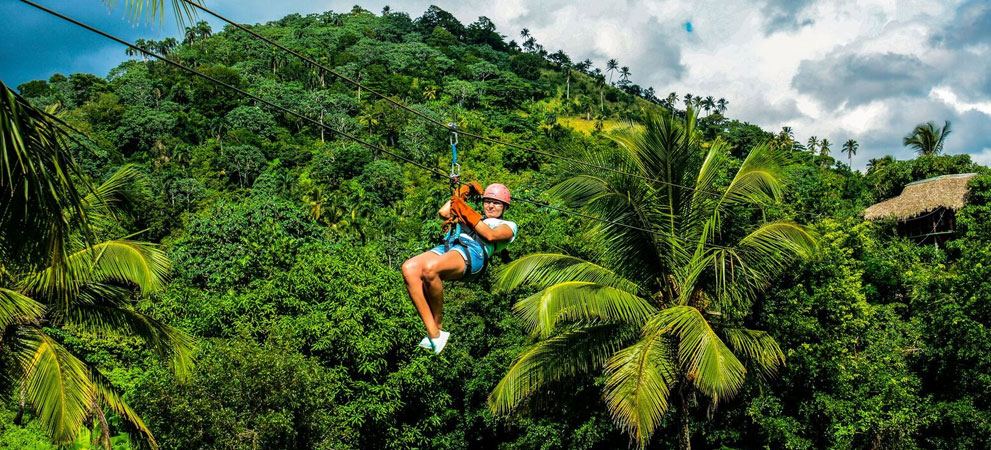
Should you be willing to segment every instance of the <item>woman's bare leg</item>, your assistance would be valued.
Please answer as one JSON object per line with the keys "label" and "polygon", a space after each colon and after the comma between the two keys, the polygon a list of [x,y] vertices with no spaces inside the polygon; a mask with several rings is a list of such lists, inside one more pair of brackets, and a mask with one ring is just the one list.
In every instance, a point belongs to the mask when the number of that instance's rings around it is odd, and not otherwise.
{"label": "woman's bare leg", "polygon": [[442,280],[451,280],[460,278],[464,273],[466,266],[465,262],[461,254],[456,251],[449,251],[439,258],[429,261],[425,267],[423,273],[424,284],[427,291],[427,300],[433,315],[434,321],[439,329],[441,328],[443,307],[443,285]]}
{"label": "woman's bare leg", "polygon": [[435,321],[432,311],[426,296],[427,290],[427,286],[424,282],[423,275],[423,271],[428,264],[435,259],[439,259],[442,256],[431,252],[424,252],[406,261],[402,267],[402,271],[409,295],[425,326],[429,336],[434,337],[439,336],[439,327]]}

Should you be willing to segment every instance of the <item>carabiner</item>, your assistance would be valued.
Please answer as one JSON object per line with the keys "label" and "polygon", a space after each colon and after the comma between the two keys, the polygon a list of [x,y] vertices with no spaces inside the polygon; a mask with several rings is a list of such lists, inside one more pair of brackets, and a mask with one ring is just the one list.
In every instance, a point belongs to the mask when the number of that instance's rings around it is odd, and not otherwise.
{"label": "carabiner", "polygon": [[451,136],[449,140],[452,148],[452,163],[450,176],[452,179],[452,184],[460,182],[461,166],[457,161],[457,151],[458,137],[456,124],[450,123],[448,125],[451,130]]}

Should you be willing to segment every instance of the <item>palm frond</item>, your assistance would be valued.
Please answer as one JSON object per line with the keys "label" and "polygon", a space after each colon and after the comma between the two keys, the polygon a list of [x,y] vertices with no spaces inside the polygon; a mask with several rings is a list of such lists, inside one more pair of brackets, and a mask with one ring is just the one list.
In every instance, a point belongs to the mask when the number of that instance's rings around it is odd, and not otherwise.
{"label": "palm frond", "polygon": [[790,221],[776,221],[764,224],[740,240],[736,247],[741,255],[742,260],[765,276],[783,267],[795,258],[807,258],[811,256],[817,247],[817,237],[812,231],[800,224]]}
{"label": "palm frond", "polygon": [[74,230],[63,213],[69,211],[77,215],[84,237],[89,238],[85,225],[87,223],[81,193],[90,189],[79,169],[65,144],[65,133],[41,111],[34,107],[0,81],[0,259],[17,262],[31,268],[39,266],[60,265],[65,254],[68,237]]}
{"label": "palm frond", "polygon": [[643,448],[659,424],[663,415],[669,408],[668,398],[677,378],[676,371],[677,365],[670,341],[660,331],[645,336],[634,344],[615,353],[608,361],[606,367],[606,384],[604,388],[604,398],[615,422],[625,431],[631,434]]}
{"label": "palm frond", "polygon": [[496,414],[505,414],[514,410],[529,396],[550,383],[569,377],[588,373],[602,369],[609,356],[624,345],[624,341],[634,336],[627,326],[619,324],[605,324],[571,330],[536,343],[515,359],[507,372],[490,394],[488,401],[491,411]]}
{"label": "palm frond", "polygon": [[611,321],[626,323],[638,326],[646,322],[656,311],[650,303],[635,294],[614,287],[588,282],[570,281],[553,285],[517,303],[514,308],[525,329],[542,337],[549,336],[560,321],[573,321],[588,322]]}
{"label": "palm frond", "polygon": [[128,200],[125,188],[139,183],[144,180],[144,175],[137,167],[131,164],[126,164],[113,173],[108,179],[96,187],[83,198],[87,213],[92,222],[111,220],[116,219],[118,208]]}
{"label": "palm frond", "polygon": [[745,368],[732,352],[722,341],[699,311],[691,306],[675,306],[661,311],[645,328],[648,333],[671,333],[679,339],[678,358],[687,378],[704,394],[712,398],[715,404],[722,399],[732,398],[742,388],[746,372]]}
{"label": "palm frond", "polygon": [[720,202],[721,206],[726,206],[739,203],[748,203],[761,205],[780,200],[783,194],[786,167],[789,163],[789,158],[785,152],[774,151],[768,143],[764,142],[753,148],[726,189]]}
{"label": "palm frond", "polygon": [[113,281],[133,283],[146,293],[156,292],[164,286],[171,264],[166,255],[155,244],[125,240],[115,240],[100,243],[70,255],[64,267],[50,267],[40,272],[26,276],[22,284],[27,291],[42,293],[45,297],[63,299],[76,292],[85,283]]}
{"label": "palm frond", "polygon": [[22,321],[34,321],[39,320],[45,309],[44,305],[19,292],[0,287],[0,330],[4,329],[11,324]]}
{"label": "palm frond", "polygon": [[41,426],[52,439],[58,442],[68,442],[72,441],[86,417],[89,410],[94,388],[88,377],[88,370],[84,363],[39,329],[31,327],[22,327],[18,346],[14,349],[22,367],[25,384],[26,399],[35,409]]}
{"label": "palm frond", "polygon": [[138,414],[124,401],[123,397],[105,376],[96,371],[91,371],[90,373],[97,397],[112,410],[116,412],[129,423],[139,432],[145,436],[149,445],[153,449],[157,449],[158,445],[151,432]]}
{"label": "palm frond", "polygon": [[590,282],[613,287],[630,292],[637,292],[638,288],[636,284],[601,266],[569,255],[538,253],[520,258],[502,267],[497,274],[495,285],[497,289],[503,292],[510,292],[524,285],[542,289],[561,282],[574,281]]}
{"label": "palm frond", "polygon": [[785,365],[785,356],[778,345],[774,338],[764,331],[736,328],[727,328],[721,330],[729,346],[735,353],[739,354],[754,364],[762,378],[768,379],[776,374],[779,368]]}
{"label": "palm frond", "polygon": [[177,378],[181,380],[188,378],[192,367],[192,356],[195,346],[194,340],[190,335],[139,312],[122,305],[108,304],[84,304],[74,301],[62,315],[66,325],[77,327],[82,331],[103,336],[129,336],[139,338],[161,357],[171,361]]}
{"label": "palm frond", "polygon": [[562,200],[568,207],[579,207],[584,206],[606,196],[618,195],[606,180],[596,176],[585,174],[581,174],[566,179],[548,189],[546,193],[549,197]]}
{"label": "palm frond", "polygon": [[[165,11],[164,0],[124,0],[126,9],[132,22],[138,22],[144,19],[150,22],[157,20],[160,24],[164,19],[164,13]],[[180,27],[184,27],[187,22],[191,23],[197,16],[197,10],[192,6],[181,0],[171,0],[172,7],[176,21]],[[102,0],[109,8],[113,8],[120,0]],[[204,0],[189,0],[195,3],[202,5]]]}

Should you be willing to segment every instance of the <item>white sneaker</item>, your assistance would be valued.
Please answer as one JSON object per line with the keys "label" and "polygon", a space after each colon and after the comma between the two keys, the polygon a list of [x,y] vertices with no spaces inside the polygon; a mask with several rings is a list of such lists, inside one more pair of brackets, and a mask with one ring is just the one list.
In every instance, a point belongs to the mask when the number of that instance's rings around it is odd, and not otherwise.
{"label": "white sneaker", "polygon": [[420,341],[419,346],[428,349],[432,349],[432,347],[429,336],[425,337]]}
{"label": "white sneaker", "polygon": [[436,355],[442,351],[446,344],[451,333],[444,331],[440,331],[440,334],[438,338],[430,339],[432,346]]}

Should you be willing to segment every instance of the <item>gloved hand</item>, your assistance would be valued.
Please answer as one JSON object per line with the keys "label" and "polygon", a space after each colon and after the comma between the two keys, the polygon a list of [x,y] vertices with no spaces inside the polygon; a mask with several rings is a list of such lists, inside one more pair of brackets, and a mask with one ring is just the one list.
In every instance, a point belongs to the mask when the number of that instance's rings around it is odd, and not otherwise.
{"label": "gloved hand", "polygon": [[442,226],[442,232],[447,233],[451,226],[455,224],[459,217],[452,212],[451,217],[448,218],[443,221]]}
{"label": "gloved hand", "polygon": [[459,217],[459,219],[465,223],[469,224],[474,228],[482,219],[482,215],[475,211],[467,204],[463,198],[459,197],[454,197],[451,201],[451,212]]}
{"label": "gloved hand", "polygon": [[470,196],[479,196],[484,192],[482,186],[477,182],[473,181],[465,184],[461,186],[458,190],[457,195],[464,199]]}

